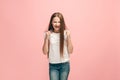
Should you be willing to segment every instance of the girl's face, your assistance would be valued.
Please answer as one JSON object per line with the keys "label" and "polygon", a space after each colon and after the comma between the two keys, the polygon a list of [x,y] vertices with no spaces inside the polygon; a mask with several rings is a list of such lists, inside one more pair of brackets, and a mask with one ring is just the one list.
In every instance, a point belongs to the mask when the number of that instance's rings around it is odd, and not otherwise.
{"label": "girl's face", "polygon": [[60,18],[58,17],[54,17],[52,21],[52,25],[54,29],[54,32],[59,32],[60,28]]}

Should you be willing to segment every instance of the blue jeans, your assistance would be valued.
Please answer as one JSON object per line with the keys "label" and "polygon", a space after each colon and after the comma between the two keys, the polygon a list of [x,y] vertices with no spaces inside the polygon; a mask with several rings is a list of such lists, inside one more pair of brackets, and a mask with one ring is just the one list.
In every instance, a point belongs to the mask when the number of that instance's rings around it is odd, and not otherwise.
{"label": "blue jeans", "polygon": [[49,63],[49,74],[50,80],[67,80],[68,78],[69,73],[70,69],[70,63],[68,62],[63,63],[53,64]]}

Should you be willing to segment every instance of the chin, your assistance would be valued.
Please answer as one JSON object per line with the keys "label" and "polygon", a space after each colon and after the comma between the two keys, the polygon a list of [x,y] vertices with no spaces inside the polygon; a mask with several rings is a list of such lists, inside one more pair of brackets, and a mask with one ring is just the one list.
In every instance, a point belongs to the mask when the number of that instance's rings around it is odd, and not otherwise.
{"label": "chin", "polygon": [[55,29],[55,31],[59,31],[59,29]]}

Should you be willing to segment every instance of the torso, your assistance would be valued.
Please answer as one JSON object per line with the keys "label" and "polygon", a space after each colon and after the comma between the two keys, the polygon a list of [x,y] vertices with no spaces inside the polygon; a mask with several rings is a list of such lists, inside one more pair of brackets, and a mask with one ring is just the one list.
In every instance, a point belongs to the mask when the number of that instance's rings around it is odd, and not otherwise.
{"label": "torso", "polygon": [[50,40],[49,53],[49,62],[52,63],[60,63],[69,61],[69,55],[67,49],[66,36],[67,38],[66,31],[64,31],[64,49],[63,53],[64,51],[63,58],[60,57],[60,33],[58,33],[52,32],[50,35]]}

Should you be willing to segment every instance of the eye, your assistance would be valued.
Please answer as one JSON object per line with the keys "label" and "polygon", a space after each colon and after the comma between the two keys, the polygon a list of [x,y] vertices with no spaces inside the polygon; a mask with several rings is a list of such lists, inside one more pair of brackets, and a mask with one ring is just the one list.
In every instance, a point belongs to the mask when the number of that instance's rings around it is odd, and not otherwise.
{"label": "eye", "polygon": [[57,23],[57,21],[53,21],[53,23]]}

